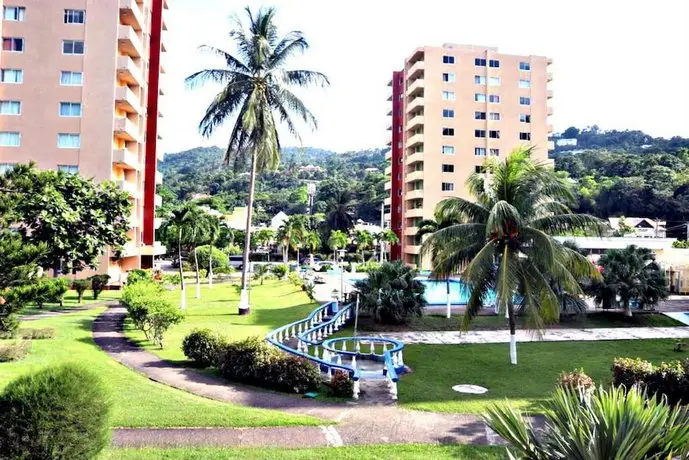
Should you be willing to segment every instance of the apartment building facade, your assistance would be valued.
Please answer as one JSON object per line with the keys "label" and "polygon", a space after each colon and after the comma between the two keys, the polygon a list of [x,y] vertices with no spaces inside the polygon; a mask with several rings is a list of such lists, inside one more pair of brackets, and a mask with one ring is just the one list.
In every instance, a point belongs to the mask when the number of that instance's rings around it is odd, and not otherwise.
{"label": "apartment building facade", "polygon": [[166,51],[162,34],[166,27],[164,14],[170,0],[1,0],[3,15],[1,27],[3,46],[0,56],[0,169],[10,168],[14,164],[34,161],[40,169],[55,169],[79,174],[98,181],[113,180],[129,194],[133,206],[130,221],[129,242],[118,255],[109,249],[101,259],[97,272],[110,274],[113,284],[121,283],[130,269],[152,267],[154,256],[166,252],[155,240],[155,209],[162,200],[154,191],[163,178],[157,170],[158,148],[159,97],[162,93],[159,76],[164,72],[160,54]]}
{"label": "apartment building facade", "polygon": [[547,67],[553,62],[547,57],[501,54],[496,48],[470,45],[445,44],[439,47],[426,46],[416,49],[405,61],[403,69],[394,72],[390,82],[391,124],[390,152],[386,153],[389,197],[385,201],[385,222],[398,236],[400,243],[391,249],[392,258],[425,269],[430,268],[428,261],[420,259],[421,242],[416,235],[419,221],[433,218],[436,205],[443,199],[454,196],[470,198],[464,183],[473,172],[480,172],[487,157],[505,158],[511,150],[521,145],[534,146],[534,159],[546,161],[548,150],[553,148],[548,138],[553,129],[547,121],[553,110],[547,105],[552,96],[547,83],[553,79]]}

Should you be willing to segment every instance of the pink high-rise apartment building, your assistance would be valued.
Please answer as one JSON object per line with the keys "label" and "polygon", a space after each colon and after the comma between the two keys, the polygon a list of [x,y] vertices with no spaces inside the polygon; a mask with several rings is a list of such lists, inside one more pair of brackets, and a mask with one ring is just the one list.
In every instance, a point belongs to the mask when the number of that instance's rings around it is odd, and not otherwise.
{"label": "pink high-rise apartment building", "polygon": [[132,208],[129,242],[118,256],[110,249],[101,259],[98,272],[110,274],[112,284],[120,283],[129,269],[152,267],[154,256],[165,252],[165,248],[155,241],[155,209],[162,199],[154,192],[162,179],[156,168],[160,153],[156,142],[161,138],[158,130],[160,85],[161,55],[165,50],[163,35],[168,0],[0,0],[2,7],[2,51],[0,55],[0,170],[33,160],[41,169],[57,169],[95,179],[114,181],[131,196]]}
{"label": "pink high-rise apartment building", "polygon": [[419,221],[433,218],[436,205],[445,198],[453,196],[469,197],[465,183],[470,174],[480,170],[487,157],[505,158],[516,146],[525,145],[534,146],[533,158],[547,161],[548,150],[553,148],[547,138],[553,129],[547,120],[553,110],[547,105],[553,94],[547,83],[553,78],[547,67],[553,62],[547,57],[501,54],[496,48],[466,45],[446,44],[440,47],[420,47],[406,59],[402,70],[395,71],[389,85],[392,89],[390,115],[393,119],[389,128],[392,132],[386,173],[389,177],[386,187],[390,194],[385,201],[386,223],[398,236],[400,244],[392,247],[392,258],[422,268],[430,268],[428,261],[420,258],[421,242],[416,235]]}

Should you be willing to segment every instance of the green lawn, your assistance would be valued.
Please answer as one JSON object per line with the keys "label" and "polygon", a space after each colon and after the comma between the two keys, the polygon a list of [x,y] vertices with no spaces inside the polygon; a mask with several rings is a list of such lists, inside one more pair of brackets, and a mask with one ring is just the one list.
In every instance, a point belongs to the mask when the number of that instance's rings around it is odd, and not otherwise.
{"label": "green lawn", "polygon": [[33,305],[28,307],[21,311],[21,314],[26,315],[72,308],[79,307],[84,307],[92,304],[106,301],[117,300],[121,297],[121,290],[108,290],[101,293],[98,300],[94,300],[90,290],[86,291],[83,301],[80,303],[77,302],[77,295],[75,291],[69,290],[64,297],[63,307],[56,303],[45,303],[42,309],[40,309]]}
{"label": "green lawn", "polygon": [[[512,405],[529,409],[552,393],[557,378],[561,371],[582,368],[598,383],[606,385],[610,383],[612,362],[615,357],[639,357],[656,363],[687,358],[686,354],[673,352],[674,340],[660,340],[607,341],[591,342],[539,342],[518,344],[518,366],[509,365],[508,344],[416,345],[406,345],[404,351],[404,361],[414,371],[401,377],[399,385],[399,401],[402,406],[413,409],[443,412],[481,413],[489,404],[509,398]],[[486,387],[490,391],[483,395],[469,395],[457,393],[450,388],[457,384],[474,384]]]}
{"label": "green lawn", "polygon": [[173,460],[229,460],[258,459],[305,460],[326,459],[339,460],[382,459],[410,460],[422,458],[428,459],[449,460],[499,460],[507,458],[504,447],[485,446],[449,445],[412,445],[381,445],[329,448],[294,449],[260,448],[205,448],[135,449],[131,448],[123,449],[109,449],[101,455],[102,460],[137,460],[141,459],[156,460],[160,459]]}
{"label": "green lawn", "polygon": [[77,312],[31,322],[31,327],[55,327],[56,339],[33,341],[31,352],[23,361],[12,363],[0,363],[0,389],[17,376],[40,369],[45,366],[65,362],[75,362],[82,363],[101,376],[111,392],[114,408],[111,426],[136,427],[200,427],[211,426],[234,427],[298,425],[316,425],[324,423],[312,417],[290,415],[282,412],[249,408],[223,403],[200,397],[153,382],[116,362],[99,349],[92,340],[91,331],[93,319],[105,309],[101,307],[87,311]]}
{"label": "green lawn", "polygon": [[[164,358],[173,361],[182,361],[186,359],[181,349],[182,340],[193,328],[207,328],[216,331],[231,340],[240,339],[254,335],[263,336],[270,330],[308,316],[317,305],[310,302],[304,292],[285,281],[266,280],[264,285],[253,285],[251,289],[251,298],[252,310],[250,315],[240,316],[236,313],[239,297],[237,285],[225,284],[214,285],[212,289],[202,285],[201,300],[195,299],[195,285],[188,285],[187,290],[187,308],[184,322],[170,329],[165,336],[166,348],[161,350],[146,341],[143,333],[131,327],[127,327],[127,336],[142,346]],[[165,292],[165,296],[178,305],[181,296],[179,290]]]}

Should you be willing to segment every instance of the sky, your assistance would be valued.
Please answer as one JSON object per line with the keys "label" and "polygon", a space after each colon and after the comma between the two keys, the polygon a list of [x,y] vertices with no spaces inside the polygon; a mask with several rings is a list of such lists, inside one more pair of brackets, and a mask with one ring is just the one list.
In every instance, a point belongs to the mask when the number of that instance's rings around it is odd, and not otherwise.
{"label": "sky", "polygon": [[391,72],[402,67],[405,58],[418,46],[439,46],[450,43],[496,46],[504,53],[548,56],[554,60],[551,70],[554,75],[550,88],[554,91],[552,124],[557,133],[572,125],[580,127],[596,124],[605,129],[640,129],[656,137],[689,136],[689,0],[492,0],[488,2],[463,0],[345,0],[276,0],[269,2],[219,0],[170,0],[167,21],[164,87],[162,130],[164,152],[175,152],[203,145],[226,145],[231,127],[230,122],[209,139],[198,134],[198,122],[219,87],[211,85],[201,89],[186,89],[183,78],[198,70],[223,63],[198,52],[198,45],[207,44],[235,52],[228,35],[231,14],[243,14],[243,7],[275,6],[281,34],[291,30],[301,30],[311,45],[305,54],[294,60],[288,68],[318,70],[329,76],[330,88],[296,91],[319,121],[316,132],[302,126],[300,141],[284,133],[281,144],[312,146],[340,152],[385,146],[388,136],[389,86]]}

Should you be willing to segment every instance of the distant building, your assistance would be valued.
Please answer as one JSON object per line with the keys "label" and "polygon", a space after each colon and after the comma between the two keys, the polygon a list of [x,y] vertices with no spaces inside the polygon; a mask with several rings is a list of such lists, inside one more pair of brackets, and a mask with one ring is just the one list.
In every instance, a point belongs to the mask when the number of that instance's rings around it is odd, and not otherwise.
{"label": "distant building", "polygon": [[555,144],[557,147],[570,146],[577,146],[577,139],[575,138],[570,139],[564,138],[560,138],[555,140]]}
{"label": "distant building", "polygon": [[281,211],[280,210],[271,220],[271,222],[269,227],[274,230],[279,230],[289,218],[289,216],[285,213]]}
{"label": "distant building", "polygon": [[191,195],[190,199],[194,201],[195,200],[207,199],[211,198],[211,195],[204,193],[195,193]]}
{"label": "distant building", "polygon": [[619,231],[621,226],[620,222],[622,222],[633,229],[633,232],[625,235],[626,236],[648,238],[666,238],[666,221],[656,220],[648,218],[616,217],[607,219],[613,232]]}
{"label": "distant building", "polygon": [[319,166],[311,165],[307,165],[305,166],[301,166],[299,169],[299,171],[310,172],[322,172],[323,170],[324,169]]}
{"label": "distant building", "polygon": [[364,172],[365,171],[367,173],[378,172],[379,170],[378,168],[372,167],[370,168],[365,168]]}
{"label": "distant building", "polygon": [[248,208],[246,206],[242,207],[235,207],[232,213],[224,216],[223,220],[228,227],[237,230],[245,230],[247,217]]}

